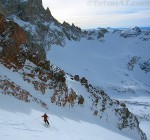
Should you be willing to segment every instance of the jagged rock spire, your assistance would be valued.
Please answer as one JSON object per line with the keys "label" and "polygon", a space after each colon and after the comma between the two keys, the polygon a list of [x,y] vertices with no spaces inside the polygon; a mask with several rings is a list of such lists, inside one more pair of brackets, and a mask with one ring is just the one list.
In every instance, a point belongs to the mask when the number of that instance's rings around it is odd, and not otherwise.
{"label": "jagged rock spire", "polygon": [[48,21],[49,21],[53,18],[49,9],[48,7],[46,10],[45,10],[42,4],[42,0],[8,0],[10,1],[6,0],[2,0],[0,3],[0,13],[6,16],[7,17],[13,14],[18,16],[21,19],[25,21],[29,21],[33,22],[33,21],[38,19],[39,18],[43,18],[43,20]]}

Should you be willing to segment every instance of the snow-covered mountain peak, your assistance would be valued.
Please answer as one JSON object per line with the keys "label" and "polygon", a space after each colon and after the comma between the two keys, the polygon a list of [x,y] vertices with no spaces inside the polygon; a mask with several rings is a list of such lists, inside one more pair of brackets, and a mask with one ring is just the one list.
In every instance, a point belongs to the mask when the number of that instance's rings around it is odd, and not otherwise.
{"label": "snow-covered mountain peak", "polygon": [[[0,102],[1,106],[0,110],[2,123],[1,125],[9,125],[9,131],[15,128],[23,131],[28,130],[35,131],[38,136],[44,136],[43,130],[39,123],[33,124],[32,130],[29,119],[26,115],[32,116],[37,115],[43,112],[53,115],[55,128],[59,132],[50,132],[49,136],[60,138],[58,134],[62,132],[58,127],[59,125],[57,121],[64,125],[68,123],[77,131],[82,126],[85,130],[84,126],[89,126],[95,130],[99,129],[94,133],[91,129],[89,135],[89,139],[97,139],[96,135],[101,136],[100,130],[105,133],[112,133],[113,138],[127,140],[131,139],[142,140],[148,139],[144,132],[150,129],[146,127],[140,129],[143,120],[149,122],[149,94],[150,89],[149,80],[150,65],[149,50],[150,32],[141,30],[137,27],[130,29],[122,30],[107,28],[101,28],[89,30],[83,30],[73,24],[71,25],[66,22],[62,24],[57,21],[51,14],[49,9],[45,10],[42,5],[42,0],[30,0],[26,1],[18,0],[2,0],[0,6],[1,11],[0,20],[0,84],[0,91],[1,99],[12,100],[14,108],[15,101],[26,109],[30,106],[31,110],[22,113],[21,109],[16,109],[19,115],[24,117],[19,124],[15,119],[8,121],[2,116],[7,115],[9,119],[12,114],[9,107],[4,107],[6,102]],[[71,127],[62,127],[66,130],[64,132],[68,140],[71,138],[67,136],[71,130],[71,137],[72,135]],[[85,139],[87,134],[86,132],[83,137],[75,133],[78,136],[73,139]],[[132,105],[141,105],[143,110],[142,114],[140,109]],[[26,102],[26,104],[16,100],[16,98],[22,101]],[[143,104],[148,106],[144,109]],[[142,97],[139,104],[139,97]],[[5,134],[1,136],[5,139]],[[111,136],[106,138],[110,140]],[[78,127],[76,129],[73,124]],[[31,133],[32,137],[36,138]],[[106,139],[104,134],[103,139]],[[37,132],[41,132],[39,135]]]}

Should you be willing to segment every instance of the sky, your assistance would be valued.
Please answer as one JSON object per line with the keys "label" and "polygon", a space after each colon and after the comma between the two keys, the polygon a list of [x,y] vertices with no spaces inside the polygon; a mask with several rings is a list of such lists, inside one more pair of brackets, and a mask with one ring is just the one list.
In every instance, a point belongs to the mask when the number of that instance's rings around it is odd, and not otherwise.
{"label": "sky", "polygon": [[52,14],[58,21],[62,23],[64,21],[65,21],[71,24],[74,23],[75,25],[80,27],[84,29],[94,28],[103,27],[128,27],[139,26],[141,27],[150,26],[150,0],[74,0],[76,1],[70,0],[41,0],[43,1],[43,5],[46,9],[48,6]]}

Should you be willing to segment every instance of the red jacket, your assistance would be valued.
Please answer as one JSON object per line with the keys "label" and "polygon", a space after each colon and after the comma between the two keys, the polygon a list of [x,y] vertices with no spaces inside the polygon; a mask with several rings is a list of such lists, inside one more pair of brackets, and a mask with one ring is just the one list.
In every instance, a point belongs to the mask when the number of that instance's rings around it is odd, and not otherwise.
{"label": "red jacket", "polygon": [[49,115],[45,114],[42,116],[44,119],[44,121],[47,121],[48,120],[48,116]]}

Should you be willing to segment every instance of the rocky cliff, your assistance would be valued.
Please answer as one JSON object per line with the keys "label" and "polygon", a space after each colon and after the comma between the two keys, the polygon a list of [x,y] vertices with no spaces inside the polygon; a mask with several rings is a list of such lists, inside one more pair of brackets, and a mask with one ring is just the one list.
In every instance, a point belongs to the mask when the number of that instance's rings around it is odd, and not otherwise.
{"label": "rocky cliff", "polygon": [[[6,20],[4,16],[2,15],[0,15],[0,53],[0,60],[5,66],[9,68],[20,69],[24,66],[25,60],[29,60],[37,65],[44,65],[42,66],[46,68],[44,69],[49,69],[49,64],[45,58],[46,57],[40,57],[44,54],[40,54],[37,50],[37,52],[33,51],[31,47],[29,47],[30,42],[31,43],[27,38],[27,36],[24,30],[17,24],[11,21]],[[45,55],[45,52],[44,53]]]}
{"label": "rocky cliff", "polygon": [[[12,20],[20,25],[25,30],[28,37],[28,40],[37,47],[40,48],[42,45],[45,50],[49,49],[52,44],[55,44],[63,46],[65,45],[65,39],[78,41],[82,38],[93,39],[100,39],[104,37],[104,34],[108,31],[105,29],[93,30],[85,31],[78,27],[73,24],[71,25],[66,22],[63,22],[63,24],[59,23],[51,14],[51,13],[48,7],[45,11],[42,5],[42,0],[29,0],[25,1],[17,0],[11,0],[6,2],[5,0],[1,0],[1,5],[0,10],[1,8],[1,13],[5,15],[8,19]],[[33,46],[30,47],[34,48]]]}
{"label": "rocky cliff", "polygon": [[24,63],[25,63],[25,58],[22,52],[22,48],[23,50],[27,42],[27,40],[26,35],[22,28],[19,27],[18,24],[15,23],[11,21],[7,21],[4,17],[5,16],[0,15],[0,49],[1,47],[0,56],[0,61],[4,63],[3,64],[9,68],[13,67],[14,68],[22,68]]}

